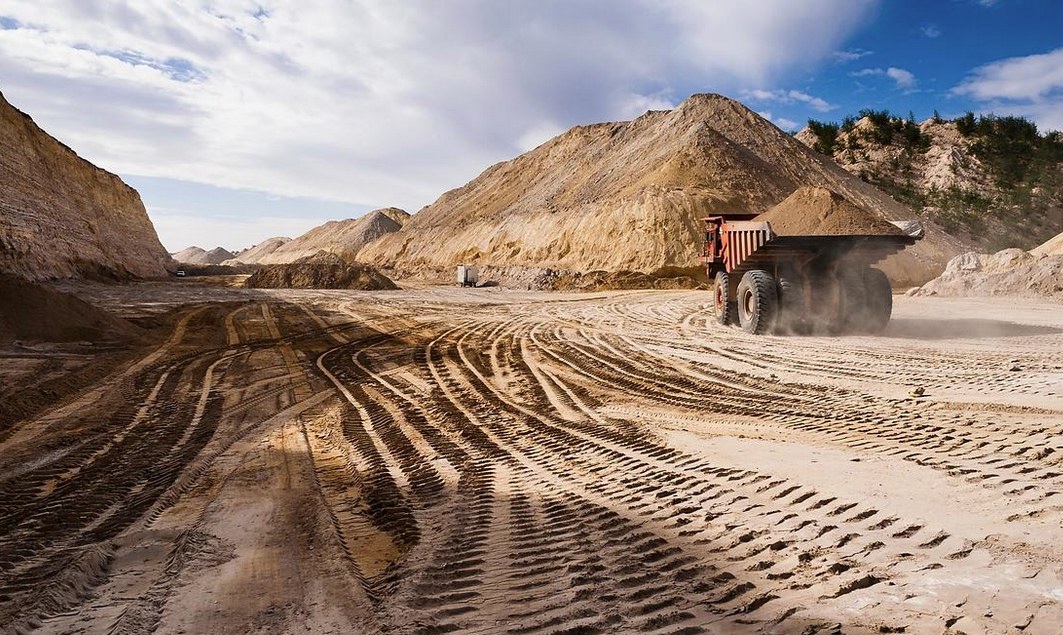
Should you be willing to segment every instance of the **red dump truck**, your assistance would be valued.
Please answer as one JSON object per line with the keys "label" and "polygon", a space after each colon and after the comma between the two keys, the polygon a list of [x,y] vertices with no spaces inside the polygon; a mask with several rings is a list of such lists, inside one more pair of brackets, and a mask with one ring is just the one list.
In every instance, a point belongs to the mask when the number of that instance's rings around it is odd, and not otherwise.
{"label": "red dump truck", "polygon": [[910,233],[894,235],[779,236],[772,229],[770,223],[754,221],[751,215],[705,216],[706,230],[702,259],[710,279],[715,280],[714,304],[717,322],[725,325],[738,324],[747,332],[756,334],[881,332],[889,322],[892,310],[892,294],[889,281],[883,272],[872,265],[914,243],[921,235],[921,228]]}

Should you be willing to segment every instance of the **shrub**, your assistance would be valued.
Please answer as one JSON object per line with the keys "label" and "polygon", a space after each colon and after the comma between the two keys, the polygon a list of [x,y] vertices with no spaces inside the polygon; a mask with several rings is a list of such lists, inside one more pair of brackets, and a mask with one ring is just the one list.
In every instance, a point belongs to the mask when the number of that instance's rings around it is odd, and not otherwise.
{"label": "shrub", "polygon": [[881,144],[888,144],[892,142],[894,131],[891,121],[892,117],[888,110],[883,110],[877,111],[869,109],[864,109],[859,112],[860,118],[867,118],[872,126],[868,136],[873,140]]}
{"label": "shrub", "polygon": [[835,123],[831,122],[822,122],[809,118],[808,123],[809,130],[816,136],[816,141],[813,146],[816,151],[826,155],[831,156],[833,153],[839,130],[839,126]]}
{"label": "shrub", "polygon": [[974,114],[970,111],[967,111],[964,115],[954,120],[961,135],[965,136],[969,136],[975,132],[977,124]]}

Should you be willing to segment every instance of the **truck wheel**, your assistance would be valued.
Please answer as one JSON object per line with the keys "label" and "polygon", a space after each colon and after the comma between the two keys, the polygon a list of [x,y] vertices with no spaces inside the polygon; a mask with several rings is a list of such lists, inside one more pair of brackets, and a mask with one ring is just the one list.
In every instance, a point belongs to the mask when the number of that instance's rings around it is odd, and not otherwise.
{"label": "truck wheel", "polygon": [[729,276],[726,272],[720,271],[715,275],[714,298],[714,309],[717,322],[724,326],[728,326],[737,322],[737,302],[728,299],[729,289]]}
{"label": "truck wheel", "polygon": [[737,293],[738,312],[740,324],[745,331],[754,334],[763,334],[771,331],[776,320],[778,309],[778,300],[776,282],[768,272],[761,270],[750,270],[744,274],[738,286]]}
{"label": "truck wheel", "polygon": [[869,319],[868,312],[866,283],[863,269],[850,269],[839,272],[838,280],[840,287],[840,304],[837,316],[835,334],[863,333],[867,331]]}
{"label": "truck wheel", "polygon": [[876,334],[882,332],[890,321],[892,310],[892,291],[890,283],[887,277],[882,271],[875,268],[868,268],[864,274],[866,304],[865,327],[868,332]]}
{"label": "truck wheel", "polygon": [[807,317],[804,306],[804,286],[801,278],[792,273],[784,273],[777,276],[778,294],[778,315],[776,319],[775,329],[777,333],[797,333],[802,334],[807,332]]}
{"label": "truck wheel", "polygon": [[872,268],[865,268],[846,272],[841,276],[842,292],[842,311],[841,320],[844,332],[877,334],[884,330],[889,321],[892,310],[892,292],[888,278],[880,270]]}

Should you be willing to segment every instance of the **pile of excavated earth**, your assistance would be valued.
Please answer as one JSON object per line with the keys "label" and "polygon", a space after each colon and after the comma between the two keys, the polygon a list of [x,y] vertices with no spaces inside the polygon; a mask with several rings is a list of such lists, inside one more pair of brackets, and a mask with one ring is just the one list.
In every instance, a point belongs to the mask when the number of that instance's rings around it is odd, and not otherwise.
{"label": "pile of excavated earth", "polygon": [[228,264],[260,264],[265,265],[293,263],[301,259],[313,256],[322,251],[335,254],[349,261],[354,260],[364,246],[386,234],[400,230],[410,215],[402,209],[391,207],[372,211],[358,218],[327,222],[312,229],[294,239],[279,237],[269,239],[251,248],[238,252]]}
{"label": "pile of excavated earth", "polygon": [[248,248],[237,251],[230,260],[227,260],[220,264],[234,266],[246,264],[257,264],[265,256],[272,253],[292,240],[290,237],[272,237]]}
{"label": "pile of excavated earth", "polygon": [[54,290],[47,285],[0,273],[0,335],[0,342],[67,342],[88,341],[96,343],[128,341],[137,337],[140,331],[136,326],[72,295]]}
{"label": "pile of excavated earth", "polygon": [[700,275],[696,277],[677,273],[671,274],[664,272],[653,275],[635,271],[593,271],[585,272],[545,268],[507,267],[484,267],[479,271],[483,286],[500,286],[512,289],[547,291],[588,291],[651,289],[684,289],[707,288],[706,283]]}
{"label": "pile of excavated earth", "polygon": [[[367,245],[357,259],[385,268],[394,267],[401,277],[450,277],[454,266],[461,263],[502,268],[526,267],[533,270],[639,272],[656,277],[662,272],[696,274],[704,230],[699,218],[709,214],[763,214],[802,186],[825,187],[883,221],[912,219],[912,211],[791,137],[736,101],[717,95],[694,95],[672,111],[649,112],[633,121],[577,127],[512,160],[491,167],[464,186],[448,192],[410,218],[402,228]],[[940,272],[948,260],[965,249],[931,224],[924,240],[885,261],[882,268],[899,284],[925,282]]]}
{"label": "pile of excavated earth", "polygon": [[171,254],[172,258],[177,262],[186,264],[201,265],[219,265],[233,258],[233,254],[220,246],[210,250],[209,251],[197,246],[192,246],[178,252]]}
{"label": "pile of excavated earth", "polygon": [[245,282],[247,288],[329,289],[376,290],[394,290],[399,288],[389,278],[370,265],[349,262],[337,254],[322,251],[316,254],[301,258],[291,263],[264,265],[249,277]]}
{"label": "pile of excavated earth", "polygon": [[913,293],[920,295],[963,296],[1034,296],[1063,298],[1063,233],[1029,252],[1018,249],[1006,249],[993,254],[965,253],[951,260],[942,275],[924,285]]}

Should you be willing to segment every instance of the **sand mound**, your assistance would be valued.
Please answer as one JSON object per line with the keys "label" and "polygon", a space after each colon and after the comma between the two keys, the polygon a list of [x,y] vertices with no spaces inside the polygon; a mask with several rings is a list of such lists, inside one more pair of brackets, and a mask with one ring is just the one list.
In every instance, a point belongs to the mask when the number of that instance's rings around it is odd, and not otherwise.
{"label": "sand mound", "polygon": [[947,264],[945,272],[916,291],[916,295],[966,296],[1030,296],[1063,298],[1063,253],[1052,255],[1038,255],[1018,249],[1008,249],[992,254],[965,253],[953,259]]}
{"label": "sand mound", "polygon": [[173,259],[179,263],[187,264],[208,265],[217,265],[235,257],[232,253],[219,246],[207,251],[197,246],[192,246],[171,255]]}
{"label": "sand mound", "polygon": [[233,264],[237,263],[246,264],[258,264],[262,258],[272,253],[293,239],[286,237],[272,237],[248,248],[239,251],[235,253],[231,261],[226,261],[220,264]]}
{"label": "sand mound", "polygon": [[769,222],[776,234],[785,236],[800,235],[901,235],[903,231],[880,217],[850,202],[842,195],[822,187],[802,187],[768,211],[758,216],[756,220]]}
{"label": "sand mound", "polygon": [[367,244],[386,234],[400,230],[410,215],[403,210],[394,207],[375,210],[359,218],[327,222],[311,229],[304,234],[277,247],[269,253],[261,255],[255,262],[262,265],[292,263],[302,258],[313,256],[321,251],[333,253],[352,261]]}
{"label": "sand mound", "polygon": [[4,298],[0,305],[0,341],[64,342],[79,341],[127,341],[141,335],[141,330],[132,324],[72,295],[57,291],[44,284],[25,281],[11,276],[0,274],[0,297]]}
{"label": "sand mound", "polygon": [[[765,213],[804,185],[826,187],[883,220],[912,218],[912,211],[809,148],[737,102],[717,95],[694,95],[672,111],[649,112],[632,121],[577,127],[514,159],[490,167],[466,185],[450,191],[412,217],[401,230],[380,237],[360,251],[356,259],[382,267],[394,266],[403,276],[424,277],[429,272],[466,263],[482,266],[581,271],[639,271],[647,274],[668,268],[693,270],[698,267],[704,229],[698,218],[712,213]],[[958,245],[934,226],[927,227],[927,238],[881,264],[896,284],[924,282],[939,274],[948,260],[969,247]]]}
{"label": "sand mound", "polygon": [[293,263],[266,265],[249,277],[245,283],[247,288],[292,288],[325,289],[388,290],[398,289],[397,285],[372,266],[348,262],[336,254],[320,252],[315,255],[302,258]]}
{"label": "sand mound", "polygon": [[1047,241],[1041,245],[1031,250],[1031,254],[1040,256],[1043,255],[1063,255],[1063,233],[1062,233]]}

